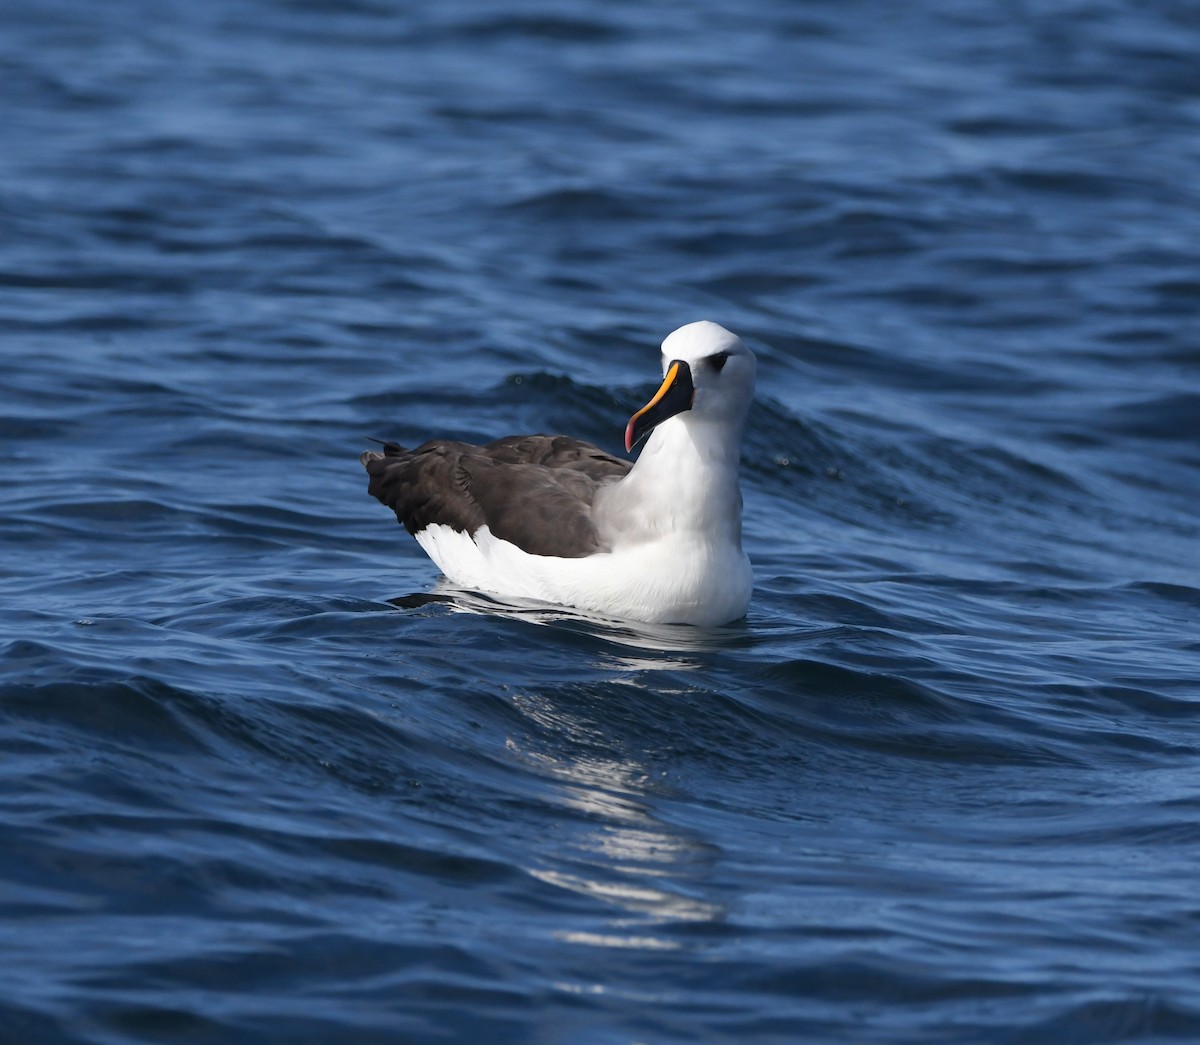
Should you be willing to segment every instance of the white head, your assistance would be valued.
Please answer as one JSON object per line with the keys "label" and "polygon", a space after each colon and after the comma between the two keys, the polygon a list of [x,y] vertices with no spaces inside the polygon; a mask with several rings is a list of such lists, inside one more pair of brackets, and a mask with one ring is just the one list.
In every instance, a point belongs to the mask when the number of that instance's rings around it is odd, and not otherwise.
{"label": "white head", "polygon": [[740,434],[753,398],[756,372],[756,357],[739,337],[714,322],[698,321],[680,327],[667,336],[662,343],[663,383],[651,401],[630,419],[626,432],[627,451],[656,426],[671,417],[688,410],[688,422],[713,422],[730,429],[730,439],[740,442]]}

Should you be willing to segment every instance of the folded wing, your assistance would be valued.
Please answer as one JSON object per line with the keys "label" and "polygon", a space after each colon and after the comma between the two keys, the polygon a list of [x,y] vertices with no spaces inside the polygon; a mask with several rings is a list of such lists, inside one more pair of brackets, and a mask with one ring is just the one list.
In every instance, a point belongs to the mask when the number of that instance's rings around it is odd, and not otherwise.
{"label": "folded wing", "polygon": [[529,554],[573,558],[607,550],[593,523],[592,508],[597,490],[624,477],[632,463],[612,456],[589,443],[563,436],[511,436],[482,446],[436,439],[411,450],[390,442],[380,451],[367,451],[360,458],[369,475],[369,493],[394,510],[400,523],[414,536],[432,524],[441,524],[471,535],[486,524],[494,536],[514,544]]}

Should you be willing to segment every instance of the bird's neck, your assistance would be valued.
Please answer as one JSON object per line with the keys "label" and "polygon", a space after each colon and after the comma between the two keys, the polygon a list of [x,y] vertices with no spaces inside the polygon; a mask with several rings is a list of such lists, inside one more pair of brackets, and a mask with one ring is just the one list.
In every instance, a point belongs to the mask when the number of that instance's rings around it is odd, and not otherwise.
{"label": "bird's neck", "polygon": [[738,472],[740,456],[741,431],[731,431],[729,426],[703,422],[693,418],[673,417],[655,429],[631,471],[612,491],[626,517],[635,516],[648,537],[684,530],[741,546],[741,500]]}

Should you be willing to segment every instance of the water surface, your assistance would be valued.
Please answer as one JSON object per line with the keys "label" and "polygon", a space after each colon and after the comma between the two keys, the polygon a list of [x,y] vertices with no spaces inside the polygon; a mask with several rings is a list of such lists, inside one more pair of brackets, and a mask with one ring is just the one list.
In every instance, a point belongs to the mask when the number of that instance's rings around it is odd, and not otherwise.
{"label": "water surface", "polygon": [[[1200,692],[1200,191],[1200,19],[1183,3],[804,4],[480,3],[17,2],[0,21],[4,149],[0,151],[0,541],[0,946],[7,958],[0,1021],[8,1041],[967,1042],[1191,1041],[1199,1038]],[[651,628],[500,605],[440,588],[435,569],[367,491],[356,457],[367,439],[567,431],[617,452],[626,419],[655,386],[658,340],[698,317],[738,330],[759,353],[760,394],[743,454],[746,541],[757,575],[749,618],[725,629]]]}

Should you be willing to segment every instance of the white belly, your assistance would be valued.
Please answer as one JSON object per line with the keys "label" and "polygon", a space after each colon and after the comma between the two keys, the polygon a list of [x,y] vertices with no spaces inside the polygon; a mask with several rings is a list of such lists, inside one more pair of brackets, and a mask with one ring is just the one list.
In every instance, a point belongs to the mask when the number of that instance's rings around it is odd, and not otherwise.
{"label": "white belly", "polygon": [[494,537],[486,526],[477,531],[474,537],[437,523],[417,534],[418,543],[451,581],[460,586],[508,596],[568,606],[608,616],[654,623],[681,623],[708,626],[724,625],[745,615],[753,585],[750,562],[740,548],[673,536],[668,540],[647,541],[579,559],[530,555],[509,542]]}

